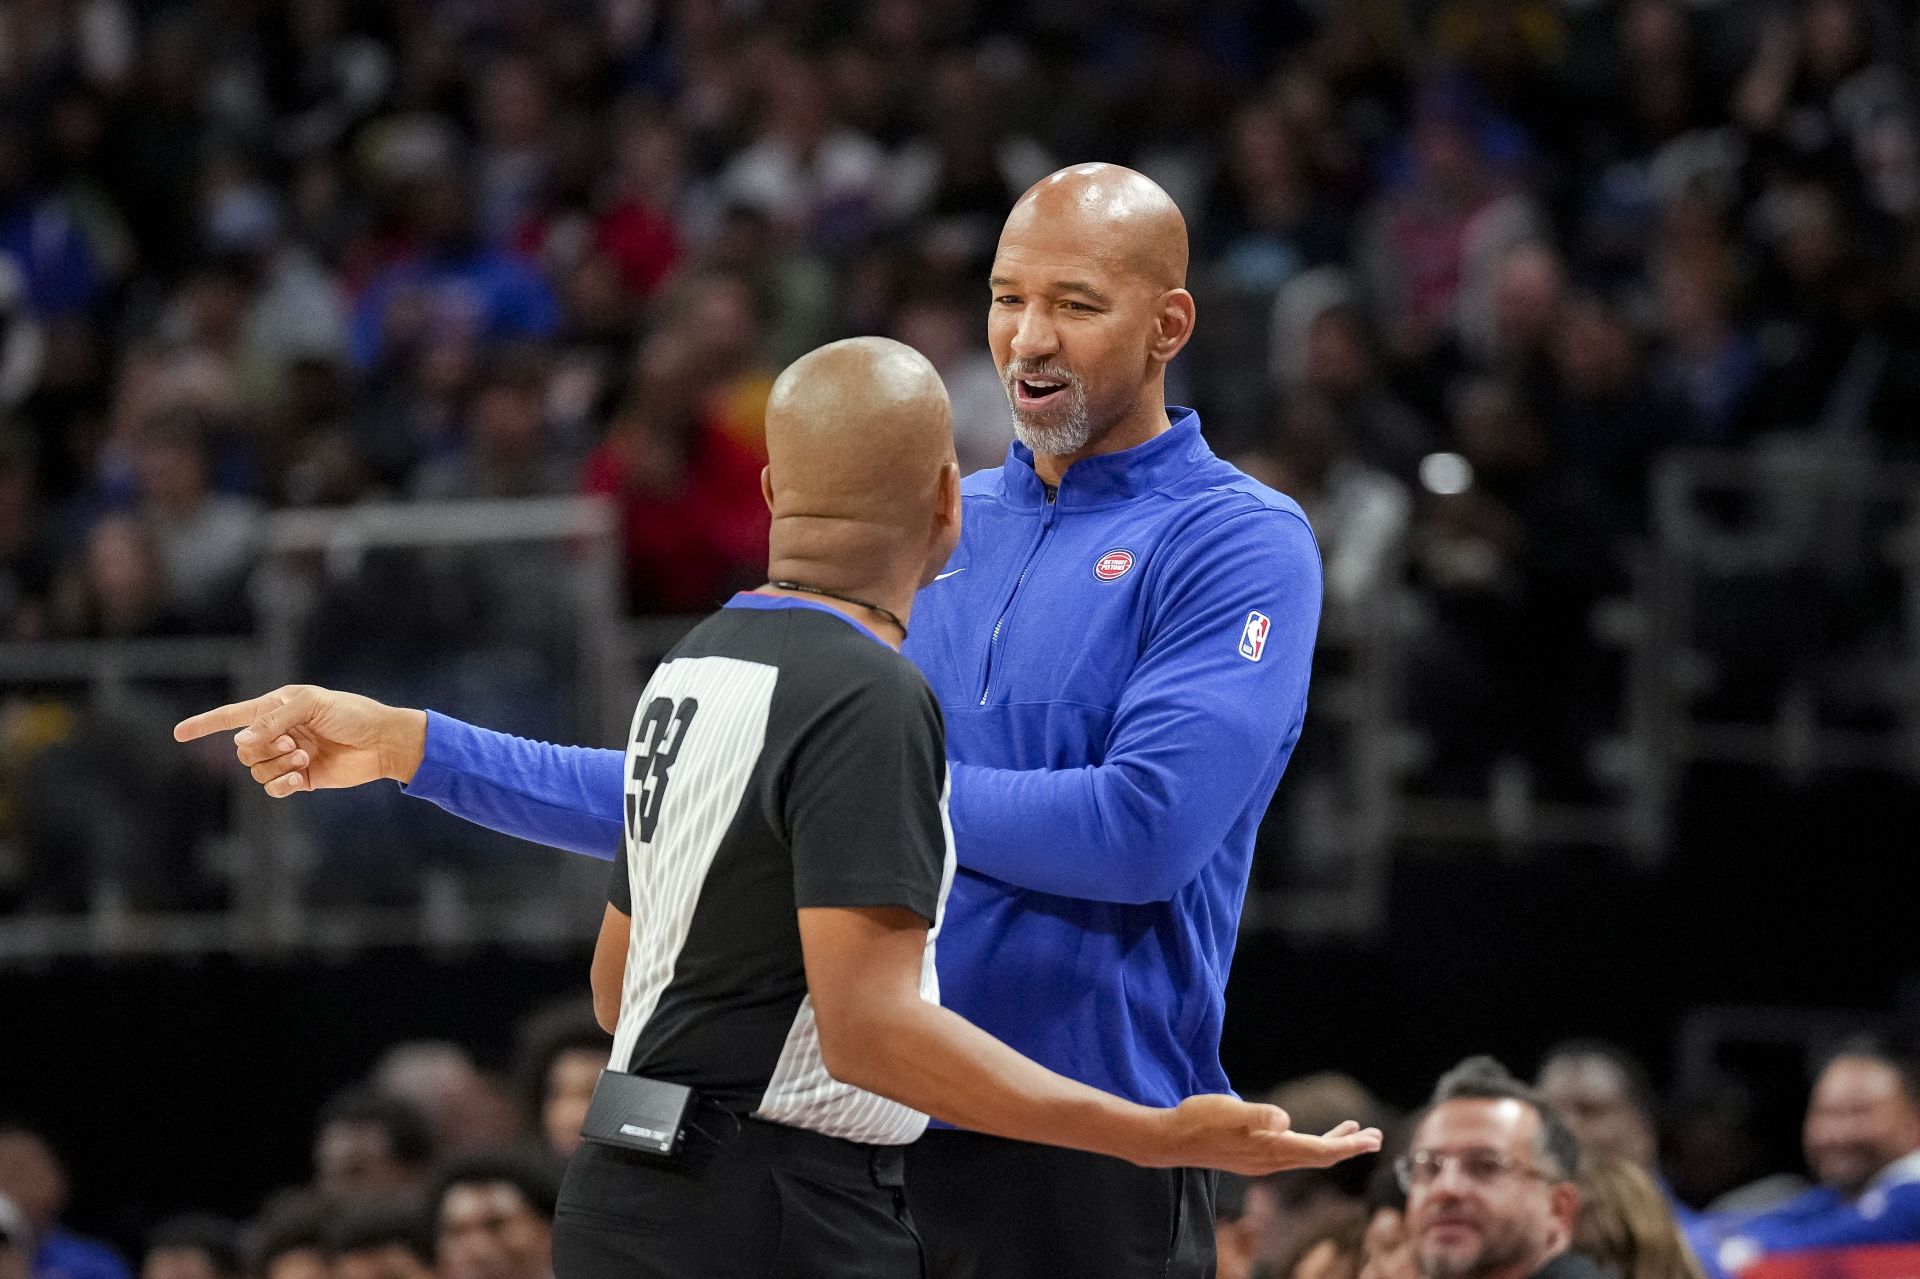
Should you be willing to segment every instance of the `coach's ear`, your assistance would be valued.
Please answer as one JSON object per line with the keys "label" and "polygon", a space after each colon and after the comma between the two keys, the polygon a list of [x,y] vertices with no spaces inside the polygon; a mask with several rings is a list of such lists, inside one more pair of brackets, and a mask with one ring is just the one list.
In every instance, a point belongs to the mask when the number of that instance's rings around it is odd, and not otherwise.
{"label": "coach's ear", "polygon": [[763,466],[760,476],[760,485],[764,502],[771,513],[774,509],[774,498],[770,475],[770,466]]}
{"label": "coach's ear", "polygon": [[1161,364],[1169,363],[1184,347],[1193,334],[1196,318],[1196,308],[1192,295],[1182,287],[1162,294],[1149,350],[1150,358]]}

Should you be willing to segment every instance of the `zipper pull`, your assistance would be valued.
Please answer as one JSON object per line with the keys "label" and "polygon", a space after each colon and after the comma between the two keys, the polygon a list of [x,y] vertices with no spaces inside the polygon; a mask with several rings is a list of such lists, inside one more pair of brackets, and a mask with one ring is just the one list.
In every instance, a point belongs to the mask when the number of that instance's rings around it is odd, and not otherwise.
{"label": "zipper pull", "polygon": [[1047,505],[1052,505],[1056,502],[1058,490],[1056,486],[1045,486],[1045,501]]}

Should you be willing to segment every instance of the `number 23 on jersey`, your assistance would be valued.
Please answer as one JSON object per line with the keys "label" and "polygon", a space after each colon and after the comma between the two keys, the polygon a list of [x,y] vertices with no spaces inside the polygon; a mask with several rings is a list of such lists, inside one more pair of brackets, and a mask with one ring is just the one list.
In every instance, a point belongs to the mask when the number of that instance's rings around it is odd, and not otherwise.
{"label": "number 23 on jersey", "polygon": [[671,771],[700,703],[693,697],[676,702],[660,696],[649,703],[635,733],[630,758],[630,775],[626,790],[625,808],[629,838],[639,844],[652,843]]}

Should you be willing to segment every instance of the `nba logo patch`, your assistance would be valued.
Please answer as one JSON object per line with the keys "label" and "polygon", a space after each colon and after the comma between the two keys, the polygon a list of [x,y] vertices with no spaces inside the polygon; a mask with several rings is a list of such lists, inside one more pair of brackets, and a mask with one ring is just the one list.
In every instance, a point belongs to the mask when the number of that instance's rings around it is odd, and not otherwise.
{"label": "nba logo patch", "polygon": [[1258,662],[1263,654],[1271,623],[1267,616],[1257,611],[1251,611],[1248,616],[1238,646],[1238,653],[1249,661]]}
{"label": "nba logo patch", "polygon": [[1114,549],[1105,553],[1097,560],[1093,570],[1094,575],[1099,581],[1108,582],[1116,580],[1130,571],[1134,565],[1134,554],[1128,549]]}

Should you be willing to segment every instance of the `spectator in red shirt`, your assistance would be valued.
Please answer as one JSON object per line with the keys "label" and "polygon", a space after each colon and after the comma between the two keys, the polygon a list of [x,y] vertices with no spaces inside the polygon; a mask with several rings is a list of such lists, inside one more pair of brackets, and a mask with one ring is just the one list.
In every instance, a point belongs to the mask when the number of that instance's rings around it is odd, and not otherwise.
{"label": "spectator in red shirt", "polygon": [[597,217],[594,227],[594,245],[617,265],[623,283],[633,297],[645,299],[655,295],[681,261],[685,251],[676,217],[685,167],[681,142],[669,120],[645,115],[629,122],[620,131],[618,145],[619,178],[611,202]]}
{"label": "spectator in red shirt", "polygon": [[752,585],[764,576],[764,547],[770,518],[760,490],[760,458],[717,426],[700,407],[703,355],[690,334],[670,327],[655,334],[643,347],[634,391],[603,442],[585,461],[583,491],[613,496],[620,510],[630,608],[635,612],[695,613],[715,607],[731,590]]}

